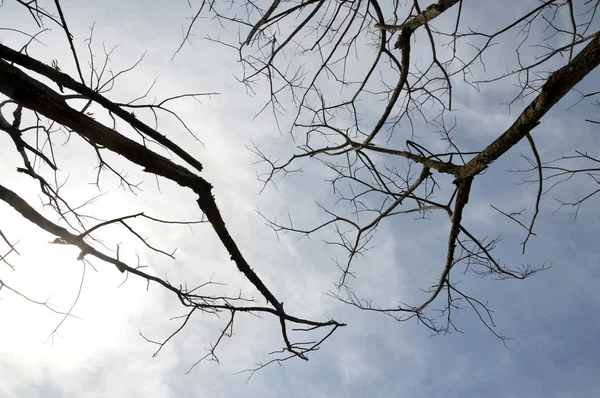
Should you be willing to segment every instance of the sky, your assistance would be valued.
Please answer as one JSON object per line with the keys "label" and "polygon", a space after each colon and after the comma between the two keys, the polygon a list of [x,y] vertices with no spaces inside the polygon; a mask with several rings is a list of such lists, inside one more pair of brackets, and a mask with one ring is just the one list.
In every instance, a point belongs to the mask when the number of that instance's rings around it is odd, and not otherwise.
{"label": "sky", "polygon": [[[266,152],[283,157],[294,149],[289,135],[281,134],[268,113],[255,118],[266,97],[259,89],[254,97],[234,78],[242,73],[235,54],[203,39],[207,35],[236,39],[236,31],[225,32],[212,20],[199,20],[192,41],[171,61],[191,12],[185,1],[171,2],[63,1],[64,11],[81,52],[93,23],[95,52],[117,45],[111,64],[114,71],[130,65],[146,52],[141,66],[118,83],[110,96],[122,102],[135,98],[158,78],[152,94],[159,98],[191,91],[221,93],[200,102],[178,102],[176,110],[203,142],[197,142],[172,120],[164,118],[160,127],[204,164],[203,176],[214,185],[214,195],[228,226],[253,268],[286,304],[286,309],[316,319],[334,318],[347,323],[307,361],[290,361],[263,369],[250,378],[242,371],[269,360],[268,352],[282,347],[276,319],[238,316],[234,337],[225,340],[218,352],[220,363],[205,362],[186,373],[218,335],[224,319],[199,315],[154,358],[155,347],[140,337],[139,332],[152,339],[165,339],[178,325],[168,319],[184,314],[175,299],[162,290],[131,278],[119,288],[124,276],[109,266],[86,267],[83,289],[74,311],[81,319],[68,319],[53,338],[48,338],[62,318],[5,291],[0,291],[0,396],[5,397],[283,397],[483,397],[593,397],[600,388],[600,317],[600,274],[597,238],[598,201],[593,199],[582,207],[577,218],[558,208],[557,198],[570,198],[590,188],[577,180],[544,196],[536,230],[525,257],[519,253],[523,232],[488,206],[514,209],[531,208],[536,186],[518,185],[521,175],[506,172],[523,163],[520,154],[529,154],[527,143],[520,143],[475,181],[465,221],[480,236],[503,236],[497,255],[509,262],[553,265],[550,269],[523,281],[496,281],[465,274],[462,287],[491,306],[498,333],[511,338],[504,347],[467,308],[456,314],[455,323],[465,333],[431,336],[426,328],[413,322],[398,323],[388,317],[357,311],[325,295],[339,278],[331,247],[323,244],[328,232],[306,240],[290,235],[276,236],[256,211],[285,219],[289,213],[308,226],[323,217],[314,202],[333,203],[331,189],[322,179],[322,169],[307,164],[303,174],[282,179],[259,195],[261,185],[255,175],[263,170],[247,147],[253,142]],[[378,230],[376,246],[357,265],[356,291],[383,304],[422,297],[418,290],[435,280],[445,255],[447,227],[435,216],[431,219],[384,223]],[[108,242],[122,243],[124,257],[134,262],[136,250],[150,271],[180,283],[227,282],[221,289],[233,295],[240,290],[259,296],[238,273],[208,226],[161,227],[141,221],[134,223],[152,241],[177,251],[175,262],[146,251],[115,227],[99,235]],[[12,258],[16,272],[0,265],[0,278],[40,301],[48,298],[55,307],[67,311],[77,295],[83,270],[73,249],[47,244],[53,237],[24,222],[7,205],[0,205],[0,227],[8,236],[17,241],[21,256]],[[133,180],[144,181],[137,196],[118,188],[117,180],[107,175],[101,186],[106,193],[89,210],[102,219],[143,211],[165,219],[197,219],[201,216],[190,193],[162,180],[159,193],[155,181],[115,157],[109,159],[124,167]],[[513,122],[518,110],[505,106],[514,88],[505,83],[477,91],[457,89],[455,101],[458,126],[454,132],[457,141],[470,148],[482,148]],[[566,110],[578,97],[573,93],[548,114],[533,134],[545,160],[580,147],[598,155],[599,141],[594,125],[584,123],[584,107]],[[63,177],[70,177],[64,191],[76,204],[98,192],[89,184],[96,172],[84,167],[92,156],[84,144],[75,140],[57,148]],[[39,203],[36,186],[13,171],[20,163],[6,137],[0,136],[1,164],[0,183],[19,192],[32,203]],[[57,58],[62,70],[71,70],[68,48],[62,35],[50,31],[29,52],[48,64]],[[11,1],[0,8],[0,26],[36,31],[31,18]],[[484,27],[496,24],[505,9],[487,13],[482,6],[472,6],[470,17]],[[510,48],[499,46],[489,61],[489,72],[500,71]],[[8,46],[21,43],[22,37],[0,30],[0,42]],[[594,75],[582,83],[593,88]]]}

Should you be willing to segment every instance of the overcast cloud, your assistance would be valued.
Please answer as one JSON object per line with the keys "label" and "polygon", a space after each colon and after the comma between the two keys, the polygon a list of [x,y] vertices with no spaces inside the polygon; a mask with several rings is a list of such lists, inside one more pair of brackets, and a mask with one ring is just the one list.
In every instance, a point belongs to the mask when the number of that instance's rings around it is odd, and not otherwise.
{"label": "overcast cloud", "polygon": [[[234,54],[201,39],[205,34],[225,35],[213,21],[199,20],[194,38],[173,61],[169,61],[181,38],[180,27],[191,13],[184,1],[68,1],[61,2],[80,48],[93,23],[95,50],[120,44],[113,57],[113,70],[130,65],[146,50],[145,62],[117,85],[110,97],[124,102],[138,96],[158,77],[153,95],[160,98],[188,91],[220,92],[201,104],[182,102],[177,111],[203,141],[200,145],[172,121],[163,120],[162,129],[205,164],[204,176],[215,186],[215,197],[228,226],[253,268],[294,313],[319,319],[330,317],[348,323],[306,361],[290,361],[261,370],[246,384],[247,374],[235,374],[269,359],[267,352],[281,348],[281,339],[275,319],[238,316],[235,335],[223,343],[219,351],[220,364],[205,362],[186,374],[226,324],[214,317],[198,316],[153,359],[155,347],[140,338],[138,330],[156,341],[165,338],[179,325],[168,318],[184,313],[172,296],[132,278],[117,290],[123,276],[111,267],[99,264],[96,272],[88,267],[83,292],[74,312],[83,320],[69,319],[59,330],[60,337],[46,340],[61,318],[5,291],[0,292],[0,397],[364,397],[594,397],[600,389],[600,281],[597,201],[585,204],[576,220],[564,211],[555,213],[558,203],[546,196],[526,257],[519,255],[523,232],[487,205],[513,210],[533,206],[536,186],[518,187],[520,175],[505,173],[520,162],[520,152],[530,153],[522,142],[475,182],[465,221],[478,236],[504,237],[496,254],[513,263],[552,264],[552,268],[525,281],[496,281],[464,275],[463,289],[491,305],[499,334],[512,337],[506,349],[467,308],[456,315],[455,324],[466,333],[431,337],[422,324],[396,322],[386,316],[359,312],[324,295],[340,277],[329,248],[319,241],[322,235],[309,240],[286,235],[279,240],[254,209],[258,208],[271,216],[287,217],[287,211],[309,226],[322,216],[313,201],[331,202],[329,186],[320,182],[319,169],[308,167],[303,175],[278,181],[278,190],[269,188],[261,196],[254,156],[246,147],[252,139],[266,151],[283,157],[292,150],[290,138],[279,133],[269,115],[253,118],[263,103],[264,93],[251,98],[233,76],[241,73]],[[434,216],[430,221],[403,219],[401,223],[386,223],[378,229],[377,245],[357,267],[358,292],[385,305],[421,297],[418,289],[430,285],[443,263],[448,225],[441,222],[439,231],[430,227],[442,219]],[[0,276],[40,300],[47,298],[61,309],[68,309],[77,293],[82,270],[75,250],[45,243],[54,238],[23,221],[7,205],[0,205],[0,224],[19,244],[18,271],[0,268]],[[201,283],[209,279],[229,283],[224,289],[233,295],[240,289],[262,299],[240,275],[208,226],[164,227],[139,222],[144,234],[178,252],[174,263],[140,250],[142,260],[158,275],[168,274],[169,281]],[[200,218],[193,195],[162,180],[160,195],[153,179],[128,166],[130,177],[143,181],[144,192],[136,197],[117,188],[117,182],[108,178],[104,186],[111,193],[99,199],[92,209],[105,218],[141,211],[167,219]],[[453,136],[469,149],[480,149],[511,123],[518,110],[499,105],[510,99],[509,90],[497,85],[487,91],[455,93],[458,124]],[[584,123],[581,110],[565,111],[576,97],[571,96],[560,103],[534,132],[542,155],[551,158],[578,140],[584,149],[598,152],[600,139],[594,126]],[[65,188],[74,202],[85,200],[96,191],[84,183],[94,179],[95,170],[79,170],[92,154],[81,143],[58,148],[73,183]],[[6,137],[0,136],[1,161],[0,182],[38,204],[36,185],[15,173],[19,161]],[[47,63],[59,58],[62,70],[69,71],[69,53],[63,37],[54,32],[40,38],[47,46],[34,45],[29,53]],[[9,0],[0,10],[0,26],[36,30],[28,15]],[[0,42],[10,46],[23,39],[0,30]],[[550,195],[575,195],[581,187],[573,184]],[[484,26],[494,21],[486,12],[474,9]],[[123,235],[123,250],[133,240]],[[135,262],[134,250],[123,252]]]}

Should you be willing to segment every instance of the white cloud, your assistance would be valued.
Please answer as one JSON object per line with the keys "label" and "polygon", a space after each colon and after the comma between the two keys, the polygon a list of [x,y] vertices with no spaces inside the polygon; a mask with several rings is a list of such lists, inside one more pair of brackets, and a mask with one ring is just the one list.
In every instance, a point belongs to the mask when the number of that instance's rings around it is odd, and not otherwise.
{"label": "white cloud", "polygon": [[[200,105],[180,103],[178,109],[207,147],[195,142],[174,121],[164,122],[165,129],[205,164],[205,177],[215,185],[215,195],[226,222],[252,265],[289,308],[306,317],[334,317],[349,323],[306,363],[299,361],[264,369],[244,385],[246,376],[233,373],[269,359],[267,352],[282,346],[276,319],[238,316],[235,336],[225,340],[219,352],[222,365],[201,364],[189,375],[184,375],[227,321],[199,315],[154,358],[150,358],[156,347],[138,337],[138,328],[151,339],[165,339],[178,325],[168,318],[182,313],[175,300],[156,286],[147,287],[133,278],[117,290],[123,275],[99,263],[97,273],[88,268],[82,296],[74,312],[84,320],[68,319],[53,345],[44,341],[61,318],[3,291],[0,297],[0,374],[4,375],[0,390],[2,397],[33,396],[99,397],[104,396],[264,396],[511,396],[591,396],[597,380],[597,326],[593,316],[598,300],[597,254],[593,253],[597,210],[590,204],[588,217],[572,224],[565,215],[541,214],[529,257],[517,256],[520,232],[487,206],[488,202],[514,208],[529,204],[535,189],[523,190],[497,178],[518,159],[516,151],[476,180],[475,195],[469,204],[468,223],[484,235],[507,234],[507,245],[499,253],[514,261],[554,262],[554,269],[524,282],[491,282],[465,276],[464,287],[478,297],[491,300],[500,333],[516,338],[506,351],[466,308],[457,317],[457,325],[468,333],[428,339],[425,328],[354,310],[322,295],[340,275],[330,259],[340,254],[319,242],[322,236],[297,241],[293,235],[284,235],[280,242],[254,211],[257,206],[270,216],[286,217],[288,208],[299,224],[312,225],[322,217],[312,200],[332,201],[326,184],[313,184],[321,171],[309,165],[304,175],[278,181],[279,191],[272,188],[259,197],[252,154],[243,147],[253,139],[274,156],[289,153],[289,137],[281,137],[267,116],[251,119],[260,107],[260,100],[246,96],[244,88],[233,81],[234,55],[196,38],[173,62],[168,61],[180,38],[176,24],[190,11],[167,3],[145,4],[126,2],[64,3],[77,39],[84,38],[89,25],[96,20],[96,44],[123,44],[114,57],[115,67],[130,65],[144,48],[149,50],[145,62],[119,85],[111,97],[122,101],[136,96],[159,75],[156,96],[192,91],[219,91],[224,94]],[[424,296],[419,290],[435,279],[442,266],[448,223],[442,218],[429,221],[394,218],[379,228],[377,247],[356,265],[359,292],[385,305]],[[199,225],[191,233],[184,227],[154,227],[140,221],[145,236],[170,248],[179,247],[175,263],[143,250],[133,237],[122,237],[107,229],[104,237],[113,244],[123,239],[123,256],[135,262],[135,246],[152,271],[178,282],[201,283],[210,278],[230,284],[224,289],[235,294],[239,288],[263,300],[238,273],[210,229]],[[5,207],[1,207],[2,225],[14,225],[23,252],[17,273],[2,272],[2,276],[42,301],[52,292],[52,303],[68,310],[77,291],[81,269],[75,251],[44,244],[51,238],[20,221]],[[142,210],[167,219],[199,218],[192,194],[161,180],[162,195],[157,195],[153,180],[132,168],[132,178],[145,178],[144,191],[137,198],[115,188],[115,180],[105,184],[112,191],[93,208],[107,218]],[[514,119],[500,104],[510,89],[502,87],[486,93],[458,92],[455,102],[460,120],[458,140],[479,149]],[[573,114],[554,113],[545,122],[540,150],[550,155],[560,140],[588,140],[592,131]],[[90,171],[76,169],[90,153],[69,152],[65,146],[65,170],[72,170],[73,181],[89,181]],[[69,59],[67,47],[47,38],[48,50],[38,45],[33,52],[48,62],[53,58]],[[18,187],[36,203],[35,186],[8,173],[1,180]],[[73,183],[67,190],[75,202],[93,192]],[[2,161],[12,171],[19,159],[4,150]],[[499,65],[504,53],[497,51],[489,64]],[[24,22],[21,12],[12,25]],[[203,21],[210,31],[215,22]],[[0,137],[2,148],[11,144]],[[578,385],[562,376],[565,371]]]}

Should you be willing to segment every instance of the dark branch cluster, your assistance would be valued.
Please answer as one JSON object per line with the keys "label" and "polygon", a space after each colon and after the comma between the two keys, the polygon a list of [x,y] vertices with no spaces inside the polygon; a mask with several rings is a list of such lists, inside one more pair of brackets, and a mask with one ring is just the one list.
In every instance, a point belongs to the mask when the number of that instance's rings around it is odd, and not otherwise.
{"label": "dark branch cluster", "polygon": [[[57,60],[48,65],[30,55],[30,48],[37,35],[26,35],[27,43],[18,50],[0,43],[0,92],[5,99],[0,103],[0,132],[9,135],[23,163],[16,171],[37,181],[44,198],[44,214],[37,210],[13,189],[0,184],[0,200],[25,219],[56,237],[51,243],[78,247],[80,253],[77,259],[87,265],[105,263],[125,274],[125,281],[131,275],[163,288],[175,296],[188,311],[180,327],[162,342],[147,340],[159,345],[156,355],[196,314],[230,314],[230,319],[217,340],[203,359],[217,359],[216,350],[223,338],[232,334],[234,316],[241,313],[274,315],[279,321],[283,347],[277,360],[292,358],[308,359],[308,354],[316,350],[343,323],[332,320],[317,321],[289,314],[273,292],[261,279],[246,260],[225,223],[212,192],[212,186],[201,174],[203,167],[201,162],[159,130],[159,117],[173,116],[182,127],[196,138],[191,129],[169,105],[176,100],[194,99],[215,93],[196,93],[182,94],[151,103],[142,103],[150,91],[131,101],[113,101],[106,95],[118,83],[118,79],[138,66],[141,59],[128,68],[115,73],[108,68],[113,50],[105,50],[100,62],[93,51],[92,40],[93,27],[85,43],[89,54],[87,72],[76,50],[76,42],[68,27],[61,4],[56,0],[53,12],[42,8],[37,1],[20,2],[35,20],[43,34],[46,23],[59,27],[66,36],[78,77],[73,78],[61,70]],[[209,224],[236,267],[267,301],[267,306],[255,305],[254,300],[241,294],[235,296],[212,294],[206,288],[220,285],[210,280],[193,287],[172,284],[166,277],[159,277],[145,270],[143,265],[130,265],[120,254],[120,246],[108,247],[96,237],[98,232],[110,226],[120,226],[124,234],[131,234],[150,250],[172,259],[175,252],[166,251],[152,243],[139,232],[135,225],[137,218],[160,224]],[[110,163],[107,153],[119,155],[149,175],[165,178],[197,194],[196,204],[203,215],[199,221],[167,221],[141,212],[102,220],[82,212],[95,198],[76,206],[60,193],[65,182],[55,150],[59,137],[67,138],[59,145],[72,145],[72,135],[82,139],[96,158],[97,177],[95,183],[100,190],[103,171],[108,171],[117,177],[121,185],[135,194],[140,190],[139,182],[130,181],[126,173]],[[10,257],[18,252],[18,242],[11,238],[10,231],[3,229],[0,233],[3,245],[9,249],[2,253],[0,260],[14,270]],[[289,329],[309,331],[311,336],[325,330],[317,340],[296,342]],[[0,286],[33,302],[49,307],[47,303],[31,299],[15,287],[6,285],[0,278]],[[172,160],[151,149],[150,143],[158,145],[178,158]],[[154,120],[154,126],[145,123],[140,115],[134,115],[134,110],[149,113]],[[66,319],[75,305],[76,299],[70,311],[61,314]]]}
{"label": "dark branch cluster", "polygon": [[[581,175],[598,184],[596,158],[578,151],[577,159],[592,162],[591,167],[565,167],[566,157],[544,164],[532,134],[546,113],[600,63],[600,35],[595,31],[598,2],[544,1],[506,21],[500,29],[479,32],[470,27],[469,12],[476,5],[458,0],[383,2],[376,0],[313,0],[249,2],[242,0],[223,3],[202,0],[182,42],[182,47],[189,38],[197,17],[203,14],[218,20],[224,27],[239,30],[239,44],[207,37],[236,51],[243,69],[240,81],[254,94],[262,83],[269,98],[260,112],[270,109],[281,130],[290,132],[298,150],[293,154],[279,159],[253,144],[250,148],[265,168],[259,178],[265,186],[275,183],[278,177],[301,172],[306,162],[320,162],[338,200],[332,206],[318,205],[324,214],[322,223],[304,228],[290,218],[286,224],[262,215],[276,233],[295,233],[307,237],[322,231],[332,231],[338,238],[325,241],[345,252],[344,260],[335,260],[341,275],[332,296],[361,309],[383,312],[399,320],[417,318],[435,332],[445,332],[454,328],[450,315],[459,300],[466,302],[489,328],[493,323],[487,305],[460,290],[451,275],[459,262],[479,276],[492,276],[499,279],[523,279],[549,266],[505,263],[491,254],[499,240],[475,236],[463,219],[471,195],[469,190],[483,172],[524,138],[528,141],[533,155],[527,158],[534,178],[527,180],[538,185],[533,214],[524,222],[520,214],[496,209],[525,230],[522,246],[523,255],[530,239],[536,235],[535,226],[546,181],[563,181]],[[445,263],[440,265],[440,277],[427,292],[429,296],[419,304],[381,308],[359,298],[349,284],[356,259],[364,255],[377,242],[376,228],[401,216],[428,218],[436,211],[447,215],[450,228]],[[517,84],[518,92],[508,105],[526,104],[509,128],[498,132],[496,140],[476,151],[447,124],[456,90],[476,89],[497,82]],[[485,61],[499,45],[512,48],[515,63],[489,68]],[[446,322],[440,326],[427,309],[436,302]],[[575,209],[598,192],[597,187],[580,200],[560,203]],[[434,127],[438,140],[425,133]],[[584,98],[594,98],[596,91]]]}
{"label": "dark branch cluster", "polygon": [[[240,79],[251,95],[266,92],[267,98],[260,112],[271,112],[280,131],[290,132],[296,151],[279,159],[253,143],[248,147],[257,157],[263,189],[283,176],[300,172],[308,161],[320,165],[337,199],[332,205],[318,204],[324,218],[316,225],[303,226],[289,218],[285,224],[263,215],[275,232],[309,236],[328,230],[327,243],[344,252],[343,259],[335,259],[341,275],[330,295],[361,310],[379,312],[401,321],[416,319],[435,333],[459,331],[452,316],[461,308],[471,308],[488,329],[499,338],[488,304],[465,291],[457,282],[464,271],[500,279],[523,279],[549,267],[545,265],[508,264],[493,254],[501,238],[480,237],[468,222],[469,204],[482,199],[471,193],[485,171],[523,140],[528,143],[524,182],[538,185],[532,215],[493,207],[523,230],[522,253],[535,235],[542,197],[561,183],[581,178],[594,186],[583,196],[559,204],[577,211],[600,191],[599,158],[593,153],[579,150],[548,162],[537,148],[535,130],[546,114],[600,64],[600,32],[596,31],[598,1],[544,1],[501,22],[501,27],[483,31],[471,28],[470,10],[478,4],[459,0],[384,2],[376,0],[314,0],[232,1],[199,0],[188,5],[195,8],[175,56],[181,56],[200,18],[207,16],[240,34],[236,43],[210,36],[206,38],[236,52],[242,67]],[[174,101],[195,100],[218,93],[188,93],[145,104],[152,88],[131,101],[115,101],[107,95],[142,59],[122,71],[112,72],[109,66],[114,49],[106,49],[99,59],[93,52],[93,27],[87,40],[88,63],[82,62],[61,1],[55,0],[51,11],[34,1],[18,1],[40,28],[36,34],[18,31],[26,40],[21,47],[0,46],[0,131],[8,135],[22,163],[15,171],[37,182],[50,218],[38,211],[12,189],[0,184],[0,199],[27,220],[56,237],[52,243],[72,245],[81,250],[78,259],[89,266],[93,258],[171,292],[187,310],[178,328],[164,340],[156,341],[139,332],[144,339],[158,346],[156,354],[199,313],[230,315],[223,329],[202,360],[217,360],[216,347],[233,332],[235,316],[240,313],[267,314],[278,318],[283,345],[272,360],[249,372],[294,358],[304,359],[344,324],[333,320],[317,321],[288,314],[272,289],[266,285],[245,258],[226,225],[200,161],[159,129],[161,117],[173,117],[184,130],[199,140],[189,125],[170,107]],[[134,227],[140,218],[162,224],[209,224],[237,269],[268,302],[262,307],[243,295],[223,296],[205,293],[212,280],[193,287],[177,286],[121,259],[118,245],[112,253],[95,235],[106,226],[118,226],[153,251],[172,259],[174,253],[153,245]],[[60,136],[69,146],[72,135],[82,139],[96,160],[98,189],[106,170],[134,194],[141,186],[110,161],[109,153],[119,155],[151,176],[164,178],[194,193],[203,218],[198,221],[169,222],[140,212],[100,220],[82,211],[96,198],[72,206],[61,189],[66,184],[54,149]],[[375,245],[378,227],[405,217],[426,219],[442,214],[448,234],[437,278],[424,290],[426,297],[415,303],[375,304],[360,297],[352,286],[358,259]],[[518,111],[511,125],[496,132],[495,139],[480,149],[458,135],[454,118],[456,93],[480,89],[495,82],[516,85],[517,91],[507,104]],[[46,64],[30,54],[30,47],[51,27],[60,29],[70,50],[75,78],[61,71],[58,59]],[[19,254],[18,239],[2,224],[0,261],[13,270],[12,257]],[[515,55],[499,68],[487,62],[498,46],[508,47]],[[293,330],[319,336],[310,341],[292,339]],[[47,307],[0,280],[0,287]],[[581,101],[597,99],[598,89],[581,92]],[[171,157],[160,155],[155,148],[163,148]],[[598,125],[598,117],[588,117],[587,122]]]}

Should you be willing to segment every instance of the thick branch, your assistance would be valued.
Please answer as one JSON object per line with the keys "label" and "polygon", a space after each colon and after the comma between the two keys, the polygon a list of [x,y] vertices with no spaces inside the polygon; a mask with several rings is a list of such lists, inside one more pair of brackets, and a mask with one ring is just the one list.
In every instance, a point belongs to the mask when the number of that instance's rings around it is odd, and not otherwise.
{"label": "thick branch", "polygon": [[447,283],[448,276],[454,264],[454,255],[459,234],[461,230],[461,223],[464,209],[469,200],[469,195],[473,179],[469,179],[462,182],[458,187],[454,211],[451,218],[452,222],[451,230],[449,236],[446,263],[436,288],[428,299],[413,311],[418,313],[424,309],[435,300],[443,288]]}
{"label": "thick branch", "polygon": [[[59,237],[55,242],[77,246],[82,251],[82,255],[91,255],[101,260],[114,265],[118,268],[159,284],[175,294],[181,299],[185,299],[192,300],[199,297],[189,292],[187,293],[173,286],[164,280],[154,276],[145,273],[138,268],[131,267],[117,258],[111,257],[97,250],[83,240],[83,236],[73,234],[66,229],[48,220],[33,208],[23,199],[13,191],[1,185],[0,186],[0,200],[8,204],[22,216],[39,227],[52,234]],[[191,301],[187,304],[202,309],[212,308],[218,310],[231,310],[243,312],[265,312],[278,316],[283,319],[296,323],[308,325],[313,327],[338,326],[345,326],[345,324],[331,320],[323,322],[319,322],[301,318],[285,314],[282,315],[279,311],[266,307],[253,306],[243,307],[237,307],[228,303],[222,304],[202,304]]]}
{"label": "thick branch", "polygon": [[522,139],[540,123],[540,119],[565,95],[587,75],[595,69],[600,63],[600,33],[567,65],[552,73],[542,88],[540,93],[525,109],[510,128],[506,131],[478,155],[465,165],[455,182],[463,181],[473,177],[480,173]]}
{"label": "thick branch", "polygon": [[211,184],[201,177],[194,174],[185,168],[160,155],[155,153],[144,146],[132,140],[105,126],[84,114],[70,107],[58,93],[24,73],[17,68],[0,59],[0,92],[25,107],[35,111],[71,129],[92,142],[126,158],[132,162],[144,167],[144,171],[166,178],[192,190],[199,196],[197,201],[201,210],[205,213],[209,221],[238,268],[280,314],[284,314],[283,307],[246,261],[226,227],[213,197]]}
{"label": "thick branch", "polygon": [[411,32],[415,30],[432,20],[460,1],[461,0],[439,0],[438,2],[429,6],[423,11],[405,23],[400,25],[396,25],[376,24],[374,27],[378,29],[390,31],[401,31],[408,28]]}
{"label": "thick branch", "polygon": [[180,147],[166,137],[139,120],[133,114],[128,112],[106,98],[99,93],[71,78],[70,76],[26,55],[13,50],[10,48],[0,44],[0,58],[13,62],[50,79],[59,85],[72,90],[99,104],[108,110],[121,118],[132,126],[167,148],[197,170],[202,171],[202,164]]}

